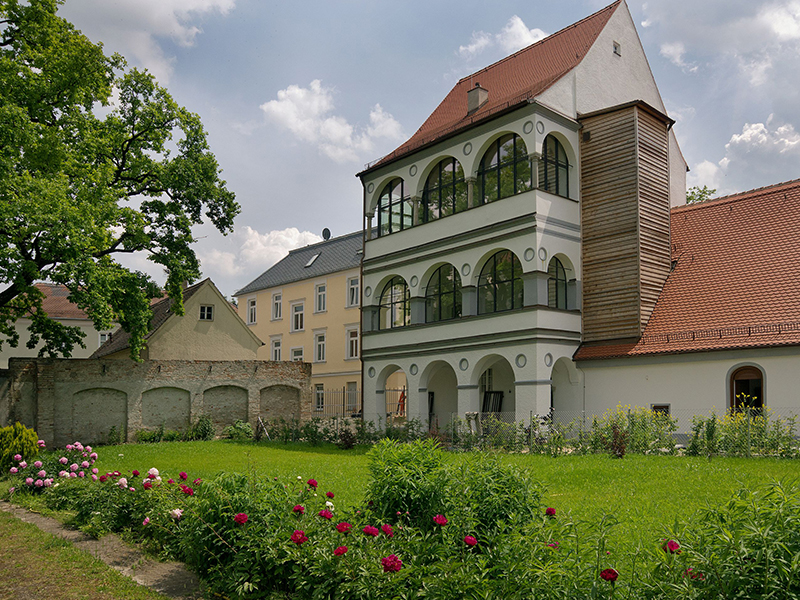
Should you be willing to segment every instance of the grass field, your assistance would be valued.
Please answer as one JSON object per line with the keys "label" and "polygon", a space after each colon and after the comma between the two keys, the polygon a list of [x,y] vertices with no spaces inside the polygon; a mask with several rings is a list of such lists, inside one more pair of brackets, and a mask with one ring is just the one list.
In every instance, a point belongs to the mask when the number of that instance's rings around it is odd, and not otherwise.
{"label": "grass field", "polygon": [[[665,527],[673,525],[676,520],[686,520],[703,507],[723,505],[739,488],[760,486],[775,481],[793,482],[800,476],[800,463],[791,460],[748,458],[714,458],[628,455],[622,459],[613,459],[607,455],[563,456],[556,458],[538,455],[514,454],[502,456],[504,460],[527,471],[531,478],[542,483],[546,488],[543,503],[576,520],[596,520],[604,514],[613,514],[619,522],[610,535],[611,542],[628,548],[641,544],[656,543],[661,539]],[[218,441],[214,442],[169,443],[115,446],[100,448],[98,466],[102,471],[138,469],[143,472],[154,466],[174,476],[180,471],[186,471],[191,479],[212,477],[220,471],[260,472],[270,476],[316,478],[322,491],[334,490],[339,506],[353,506],[361,502],[368,480],[368,460],[365,447],[344,452],[332,446],[312,447],[303,444],[285,445],[276,442],[259,444]],[[471,460],[468,454],[447,454],[451,461]]]}

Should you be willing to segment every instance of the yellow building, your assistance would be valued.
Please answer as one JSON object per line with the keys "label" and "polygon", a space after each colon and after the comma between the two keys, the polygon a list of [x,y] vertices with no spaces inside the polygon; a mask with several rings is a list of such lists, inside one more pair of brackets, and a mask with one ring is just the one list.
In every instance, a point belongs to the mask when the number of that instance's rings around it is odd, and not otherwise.
{"label": "yellow building", "polygon": [[291,251],[287,256],[233,295],[237,298],[240,317],[265,344],[259,351],[258,358],[265,360],[301,361],[311,363],[315,413],[321,415],[352,415],[360,412],[361,365],[360,356],[360,328],[362,233],[356,232]]}

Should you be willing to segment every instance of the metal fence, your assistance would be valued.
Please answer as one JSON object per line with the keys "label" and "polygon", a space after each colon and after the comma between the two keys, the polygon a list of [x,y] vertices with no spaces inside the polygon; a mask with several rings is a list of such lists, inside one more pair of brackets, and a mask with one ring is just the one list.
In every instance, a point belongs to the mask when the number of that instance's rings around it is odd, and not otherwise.
{"label": "metal fence", "polygon": [[649,454],[671,454],[800,457],[800,408],[741,409],[701,414],[688,410],[669,412],[644,408],[618,407],[601,413],[555,411],[543,416],[532,414],[521,416],[512,412],[468,413],[464,415],[451,415],[450,423],[443,428],[434,428],[434,433],[450,446],[463,449],[494,448],[512,451],[559,454],[607,452],[621,456],[626,453]]}
{"label": "metal fence", "polygon": [[343,417],[359,418],[362,416],[363,402],[362,392],[358,389],[348,389],[344,387],[341,389],[327,389],[323,391],[319,390],[315,391],[313,416],[322,418]]}

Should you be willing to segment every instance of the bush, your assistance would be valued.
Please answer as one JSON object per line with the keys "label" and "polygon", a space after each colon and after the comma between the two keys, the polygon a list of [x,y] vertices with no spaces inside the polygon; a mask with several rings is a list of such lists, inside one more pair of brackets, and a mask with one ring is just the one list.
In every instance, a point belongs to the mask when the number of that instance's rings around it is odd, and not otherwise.
{"label": "bush", "polygon": [[19,422],[15,422],[14,424],[0,429],[0,473],[6,473],[8,469],[19,463],[19,460],[14,461],[14,456],[19,455],[23,461],[30,461],[39,454],[40,447],[44,447],[44,442],[39,440],[35,431],[25,426]]}
{"label": "bush", "polygon": [[236,420],[233,425],[226,426],[223,432],[223,436],[226,438],[237,441],[251,441],[254,437],[253,429],[250,423],[240,420]]}
{"label": "bush", "polygon": [[215,429],[211,418],[207,415],[201,415],[198,419],[192,426],[186,437],[187,440],[206,441],[214,439],[215,435]]}
{"label": "bush", "polygon": [[96,477],[97,469],[91,468],[97,459],[97,455],[90,446],[83,446],[79,441],[66,446],[65,450],[54,452],[43,452],[27,461],[20,456],[20,460],[14,460],[14,464],[10,469],[9,473],[12,483],[11,491],[18,494],[33,493],[41,493],[52,487],[58,487],[56,480],[67,479],[91,479]]}
{"label": "bush", "polygon": [[157,430],[137,430],[134,436],[135,443],[153,443],[177,441],[183,440],[185,436],[181,431],[165,429],[163,423]]}

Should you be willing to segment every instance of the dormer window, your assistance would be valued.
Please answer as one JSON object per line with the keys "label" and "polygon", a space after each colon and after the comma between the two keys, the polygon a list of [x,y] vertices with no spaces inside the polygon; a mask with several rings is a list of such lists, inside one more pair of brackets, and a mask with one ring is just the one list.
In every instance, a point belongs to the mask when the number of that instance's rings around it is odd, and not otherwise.
{"label": "dormer window", "polygon": [[320,256],[320,252],[312,256],[307,263],[306,262],[305,268],[311,267],[319,256]]}

